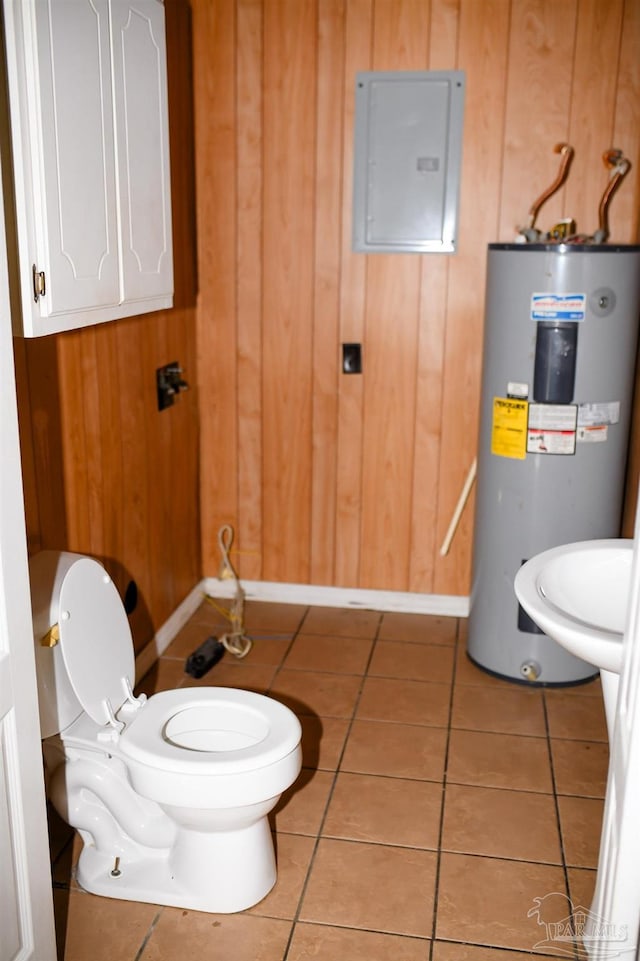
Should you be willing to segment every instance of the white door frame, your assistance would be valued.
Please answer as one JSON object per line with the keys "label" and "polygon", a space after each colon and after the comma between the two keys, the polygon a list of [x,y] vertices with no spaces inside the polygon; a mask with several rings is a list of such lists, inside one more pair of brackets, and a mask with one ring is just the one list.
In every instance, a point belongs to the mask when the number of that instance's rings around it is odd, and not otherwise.
{"label": "white door frame", "polygon": [[19,439],[9,291],[3,193],[0,179],[0,862],[2,866],[2,893],[0,897],[0,961],[55,961],[56,951],[53,916],[53,902],[38,710]]}

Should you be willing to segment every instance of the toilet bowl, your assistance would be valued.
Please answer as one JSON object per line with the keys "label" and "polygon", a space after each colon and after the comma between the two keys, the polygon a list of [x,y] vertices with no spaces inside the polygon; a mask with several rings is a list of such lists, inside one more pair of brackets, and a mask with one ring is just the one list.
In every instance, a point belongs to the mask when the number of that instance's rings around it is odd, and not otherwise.
{"label": "toilet bowl", "polygon": [[295,782],[301,766],[301,726],[293,712],[270,697],[236,689],[205,687],[168,690],[149,697],[133,695],[135,661],[130,629],[119,595],[104,568],[91,558],[65,552],[44,551],[31,558],[30,571],[41,730],[49,799],[63,819],[79,831],[83,844],[77,867],[77,883],[94,894],[211,912],[230,913],[246,909],[264,898],[276,881],[276,864],[268,815],[283,792]]}

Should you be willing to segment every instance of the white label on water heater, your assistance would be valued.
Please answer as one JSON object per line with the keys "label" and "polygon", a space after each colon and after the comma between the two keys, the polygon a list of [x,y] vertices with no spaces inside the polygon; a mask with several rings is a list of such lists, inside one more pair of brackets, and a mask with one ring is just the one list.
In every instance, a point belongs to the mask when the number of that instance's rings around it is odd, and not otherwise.
{"label": "white label on water heater", "polygon": [[605,442],[607,439],[608,426],[604,425],[596,425],[594,426],[578,427],[577,434],[577,441],[580,443],[594,443]]}
{"label": "white label on water heater", "polygon": [[507,397],[512,398],[524,399],[524,400],[528,399],[529,391],[529,386],[527,383],[519,382],[513,382],[509,381],[507,385]]}
{"label": "white label on water heater", "polygon": [[613,402],[587,403],[580,404],[578,410],[578,426],[583,427],[588,427],[612,424],[618,424],[620,417],[620,401]]}
{"label": "white label on water heater", "polygon": [[565,294],[551,293],[533,293],[531,297],[531,319],[535,321],[567,321],[578,322],[584,320],[586,307],[586,293],[569,293]]}
{"label": "white label on water heater", "polygon": [[576,442],[577,405],[571,405],[529,404],[527,443],[527,453],[543,454],[570,455],[575,454]]}
{"label": "white label on water heater", "polygon": [[575,431],[577,422],[577,405],[530,404],[528,424],[530,429],[546,430]]}

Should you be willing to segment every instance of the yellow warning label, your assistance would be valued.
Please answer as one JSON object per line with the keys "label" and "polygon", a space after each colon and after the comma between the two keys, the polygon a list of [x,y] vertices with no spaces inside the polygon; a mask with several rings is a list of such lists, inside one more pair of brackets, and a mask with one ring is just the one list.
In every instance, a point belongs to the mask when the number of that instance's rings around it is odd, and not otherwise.
{"label": "yellow warning label", "polygon": [[493,403],[493,413],[491,447],[491,452],[496,455],[516,459],[526,459],[528,402],[524,400],[495,397]]}

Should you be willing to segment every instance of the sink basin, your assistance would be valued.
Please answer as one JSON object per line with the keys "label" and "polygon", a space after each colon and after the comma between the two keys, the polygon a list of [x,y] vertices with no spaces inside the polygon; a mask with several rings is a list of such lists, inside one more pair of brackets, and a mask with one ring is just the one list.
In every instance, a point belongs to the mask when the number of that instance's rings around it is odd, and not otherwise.
{"label": "sink basin", "polygon": [[620,674],[622,661],[622,643],[625,626],[633,552],[633,539],[606,539],[580,542],[560,546],[543,552],[526,562],[517,573],[514,584],[515,592],[522,607],[542,630],[571,653],[603,670]]}

